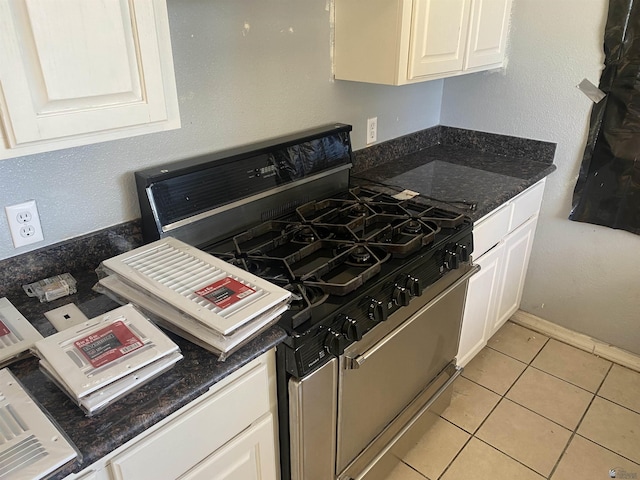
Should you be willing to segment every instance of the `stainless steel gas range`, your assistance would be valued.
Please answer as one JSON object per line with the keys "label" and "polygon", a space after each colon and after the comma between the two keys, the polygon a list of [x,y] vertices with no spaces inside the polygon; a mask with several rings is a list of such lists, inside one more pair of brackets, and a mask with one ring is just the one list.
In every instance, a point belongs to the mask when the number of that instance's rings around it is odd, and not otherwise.
{"label": "stainless steel gas range", "polygon": [[401,456],[426,429],[447,402],[451,384],[460,372],[455,363],[468,278],[478,269],[470,262],[473,246],[471,221],[463,215],[435,206],[420,198],[389,194],[389,187],[350,185],[351,149],[350,126],[338,124],[311,130],[229,152],[186,160],[135,173],[146,242],[173,236],[292,292],[294,300],[279,322],[289,336],[277,350],[279,415],[282,477],[286,479],[309,480],[384,478]]}

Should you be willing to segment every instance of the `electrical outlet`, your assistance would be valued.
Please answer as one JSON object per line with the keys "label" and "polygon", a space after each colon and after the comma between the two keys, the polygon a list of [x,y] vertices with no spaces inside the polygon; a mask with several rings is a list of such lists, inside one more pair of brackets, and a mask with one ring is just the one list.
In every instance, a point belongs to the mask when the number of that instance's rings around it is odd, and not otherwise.
{"label": "electrical outlet", "polygon": [[31,200],[23,203],[5,207],[5,211],[9,226],[14,246],[16,248],[38,242],[43,241],[44,239],[36,204],[35,200]]}
{"label": "electrical outlet", "polygon": [[367,118],[367,134],[366,143],[367,145],[376,142],[377,138],[377,117]]}

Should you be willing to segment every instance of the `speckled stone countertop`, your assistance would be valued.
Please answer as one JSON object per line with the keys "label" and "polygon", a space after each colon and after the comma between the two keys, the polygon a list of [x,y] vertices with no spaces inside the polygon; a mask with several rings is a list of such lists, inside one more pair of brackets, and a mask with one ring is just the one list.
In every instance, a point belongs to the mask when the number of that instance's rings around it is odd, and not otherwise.
{"label": "speckled stone countertop", "polygon": [[396,157],[387,156],[384,161],[376,160],[380,155],[374,151],[370,156],[365,150],[356,152],[356,160],[352,179],[354,185],[373,185],[391,193],[407,189],[419,192],[422,198],[466,214],[475,222],[482,217],[554,171],[556,167],[552,164],[555,147],[552,143],[443,127],[439,127],[439,144],[426,146],[420,150],[409,153],[400,152]]}
{"label": "speckled stone countertop", "polygon": [[[67,435],[80,451],[82,458],[61,470],[52,478],[59,479],[85,468],[206,392],[214,384],[279,343],[285,338],[285,332],[280,327],[274,326],[231,355],[223,362],[218,362],[216,356],[177,336],[167,333],[179,346],[184,357],[175,367],[90,418],[59,389],[40,372],[37,360],[31,357],[12,364],[9,368]],[[119,306],[105,296],[94,293],[91,289],[98,279],[93,271],[72,273],[78,282],[78,293],[43,305],[36,299],[28,298],[24,295],[8,296],[11,302],[45,337],[56,331],[44,316],[44,312],[71,302],[76,303],[89,319]]]}

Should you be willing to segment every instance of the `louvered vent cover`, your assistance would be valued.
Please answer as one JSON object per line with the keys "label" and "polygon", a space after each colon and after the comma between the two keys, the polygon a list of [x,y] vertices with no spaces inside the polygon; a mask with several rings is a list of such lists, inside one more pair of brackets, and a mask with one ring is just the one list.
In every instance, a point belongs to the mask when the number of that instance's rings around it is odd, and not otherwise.
{"label": "louvered vent cover", "polygon": [[112,382],[129,375],[149,364],[178,351],[178,346],[131,305],[125,305],[87,321],[54,334],[36,343],[35,347],[40,358],[46,360],[53,368],[66,386],[66,390],[78,399],[104,387]]}
{"label": "louvered vent cover", "polygon": [[8,369],[1,369],[0,377],[0,478],[9,479],[42,478],[52,473],[75,458],[77,454],[74,449],[23,389]]}
{"label": "louvered vent cover", "polygon": [[106,270],[119,276],[123,282],[140,289],[168,303],[226,336],[247,322],[274,306],[288,299],[291,293],[254,275],[176,239],[169,237],[102,262]]}
{"label": "louvered vent cover", "polygon": [[10,360],[28,350],[33,346],[35,342],[43,338],[39,333],[26,319],[10,302],[7,298],[0,298],[0,366],[5,365]]}

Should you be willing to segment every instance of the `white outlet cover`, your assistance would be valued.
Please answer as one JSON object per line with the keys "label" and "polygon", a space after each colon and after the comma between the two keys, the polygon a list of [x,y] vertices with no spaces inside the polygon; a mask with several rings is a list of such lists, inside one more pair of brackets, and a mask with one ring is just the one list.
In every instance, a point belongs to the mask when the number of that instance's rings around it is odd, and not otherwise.
{"label": "white outlet cover", "polygon": [[367,137],[366,141],[367,145],[373,143],[377,141],[377,117],[367,118]]}
{"label": "white outlet cover", "polygon": [[23,203],[5,207],[5,211],[11,234],[13,243],[15,248],[39,242],[44,240],[42,229],[35,200],[30,200]]}
{"label": "white outlet cover", "polygon": [[62,331],[89,320],[79,308],[74,303],[70,303],[44,313],[45,317],[50,321],[57,331]]}

